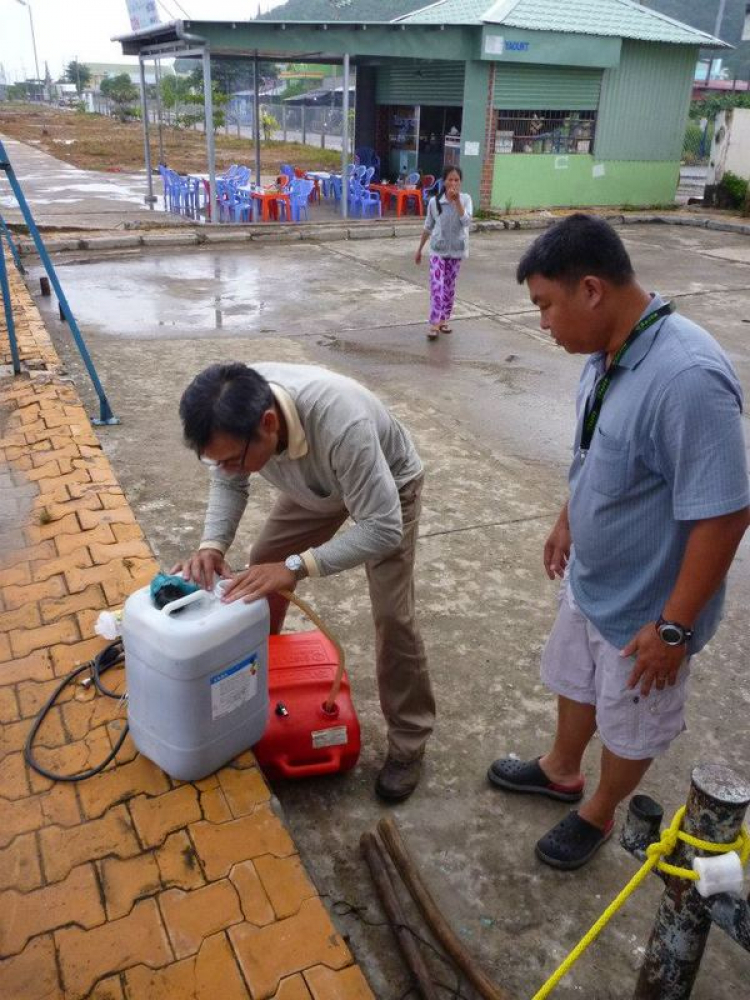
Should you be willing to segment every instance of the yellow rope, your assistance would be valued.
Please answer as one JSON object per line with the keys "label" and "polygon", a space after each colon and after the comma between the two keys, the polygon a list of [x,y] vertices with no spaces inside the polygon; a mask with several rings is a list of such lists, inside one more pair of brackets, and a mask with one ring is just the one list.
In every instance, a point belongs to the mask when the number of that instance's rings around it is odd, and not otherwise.
{"label": "yellow rope", "polygon": [[701,840],[679,829],[685,813],[684,805],[675,814],[669,826],[662,833],[660,839],[646,849],[647,860],[615,898],[531,1000],[543,1000],[548,996],[587,948],[599,935],[610,920],[655,867],[671,875],[696,881],[699,877],[695,871],[671,865],[661,859],[674,851],[680,839],[697,849],[718,854],[738,851],[744,867],[750,857],[750,833],[744,825],[738,838],[730,844],[718,844]]}

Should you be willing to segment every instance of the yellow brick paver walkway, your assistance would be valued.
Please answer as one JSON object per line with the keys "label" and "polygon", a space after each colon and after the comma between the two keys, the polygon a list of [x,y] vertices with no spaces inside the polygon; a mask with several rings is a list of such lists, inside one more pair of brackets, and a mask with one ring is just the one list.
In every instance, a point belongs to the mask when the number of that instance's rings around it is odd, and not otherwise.
{"label": "yellow brick paver walkway", "polygon": [[[127,595],[148,582],[158,568],[73,387],[66,377],[27,289],[8,261],[23,375],[0,375],[0,875],[0,996],[5,1000],[216,1000],[372,1000],[372,993],[309,880],[287,830],[272,808],[270,792],[250,752],[212,776],[192,784],[173,781],[136,751],[128,736],[117,761],[96,777],[77,784],[51,782],[27,768],[22,751],[32,720],[61,678],[105,646],[92,630],[100,609],[120,606]],[[39,761],[55,772],[88,768],[104,757],[118,739],[123,721],[123,705],[77,685],[67,689],[37,737]],[[10,364],[7,330],[0,314],[2,364]]]}

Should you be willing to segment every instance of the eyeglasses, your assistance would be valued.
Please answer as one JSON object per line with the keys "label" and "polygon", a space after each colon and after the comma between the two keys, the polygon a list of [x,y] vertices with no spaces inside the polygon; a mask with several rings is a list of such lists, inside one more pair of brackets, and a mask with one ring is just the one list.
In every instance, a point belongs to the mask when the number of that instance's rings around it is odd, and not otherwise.
{"label": "eyeglasses", "polygon": [[199,460],[205,465],[210,468],[227,470],[228,471],[238,471],[243,469],[247,455],[251,439],[247,439],[242,454],[239,458],[231,458],[219,460],[214,460],[203,456],[199,456]]}

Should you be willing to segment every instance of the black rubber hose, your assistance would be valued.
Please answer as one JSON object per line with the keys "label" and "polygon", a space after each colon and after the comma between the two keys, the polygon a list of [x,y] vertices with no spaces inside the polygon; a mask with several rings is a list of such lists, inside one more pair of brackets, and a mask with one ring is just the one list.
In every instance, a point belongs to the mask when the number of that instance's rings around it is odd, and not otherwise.
{"label": "black rubber hose", "polygon": [[90,661],[76,668],[62,680],[37,715],[28,734],[24,749],[24,756],[27,763],[33,770],[52,781],[77,782],[92,777],[104,770],[115,757],[121,748],[128,733],[129,728],[127,722],[114,748],[101,763],[95,767],[70,775],[56,774],[43,767],[35,758],[33,752],[34,740],[46,717],[64,688],[83,672],[90,671],[93,682],[98,692],[104,696],[118,700],[123,696],[104,687],[101,681],[101,675],[124,660],[122,641],[118,639],[106,647]]}

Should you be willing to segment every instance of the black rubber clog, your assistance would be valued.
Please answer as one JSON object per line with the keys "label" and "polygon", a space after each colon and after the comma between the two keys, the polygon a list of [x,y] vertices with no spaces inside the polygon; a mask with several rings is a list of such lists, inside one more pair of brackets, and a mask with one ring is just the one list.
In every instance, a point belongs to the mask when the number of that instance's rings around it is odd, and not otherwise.
{"label": "black rubber clog", "polygon": [[614,826],[614,820],[603,830],[584,819],[576,811],[572,811],[537,842],[535,850],[536,856],[544,863],[562,870],[575,870],[586,864],[610,837]]}
{"label": "black rubber clog", "polygon": [[540,795],[566,802],[577,802],[583,797],[584,783],[568,786],[552,782],[540,766],[538,757],[531,761],[522,761],[512,757],[498,759],[490,766],[487,776],[492,784],[505,790],[523,793]]}

